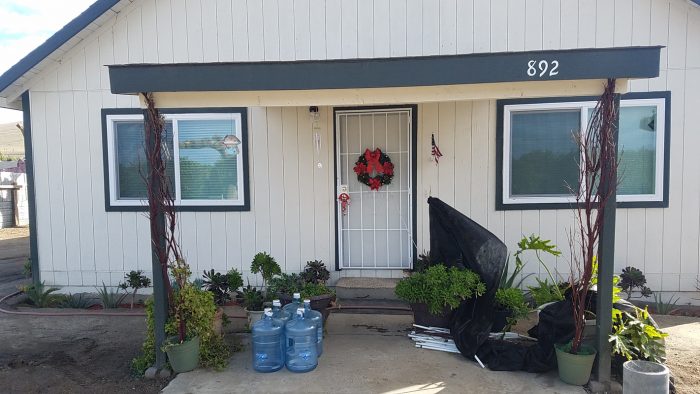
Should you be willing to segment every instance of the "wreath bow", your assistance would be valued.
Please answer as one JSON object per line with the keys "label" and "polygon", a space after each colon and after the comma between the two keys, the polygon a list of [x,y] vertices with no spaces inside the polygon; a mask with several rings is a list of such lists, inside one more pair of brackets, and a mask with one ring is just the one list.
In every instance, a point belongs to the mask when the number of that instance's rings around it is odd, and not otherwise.
{"label": "wreath bow", "polygon": [[366,149],[364,153],[365,160],[367,161],[367,172],[371,174],[374,170],[379,173],[383,173],[383,166],[380,162],[381,154],[382,154],[381,150],[378,148],[373,151]]}

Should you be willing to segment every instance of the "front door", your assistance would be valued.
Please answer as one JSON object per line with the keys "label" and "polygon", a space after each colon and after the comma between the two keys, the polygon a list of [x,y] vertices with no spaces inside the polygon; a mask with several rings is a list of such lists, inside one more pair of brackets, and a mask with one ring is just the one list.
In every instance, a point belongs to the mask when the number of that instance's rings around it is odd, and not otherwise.
{"label": "front door", "polygon": [[[413,230],[413,123],[413,107],[407,108],[342,110],[335,111],[336,155],[336,198],[346,192],[349,199],[344,210],[342,199],[337,200],[338,256],[340,269],[411,269],[414,251]],[[363,183],[355,170],[360,162],[359,170],[360,174],[365,174]],[[387,177],[392,171],[388,161],[393,165],[393,176],[387,185]],[[384,155],[377,159],[378,148]],[[369,150],[370,156],[364,156]],[[376,184],[381,179],[382,184]]]}

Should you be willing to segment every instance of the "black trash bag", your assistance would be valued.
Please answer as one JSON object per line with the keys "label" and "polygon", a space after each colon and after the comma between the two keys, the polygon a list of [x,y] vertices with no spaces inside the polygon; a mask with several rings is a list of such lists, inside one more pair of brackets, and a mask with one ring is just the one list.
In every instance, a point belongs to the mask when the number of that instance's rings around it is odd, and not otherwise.
{"label": "black trash bag", "polygon": [[486,286],[487,292],[483,296],[463,302],[453,315],[451,325],[451,332],[458,350],[466,357],[472,360],[478,349],[488,338],[493,320],[494,299],[507,258],[507,246],[490,232],[458,211],[436,198],[428,198],[430,223],[430,260],[450,266],[470,269],[479,275]]}

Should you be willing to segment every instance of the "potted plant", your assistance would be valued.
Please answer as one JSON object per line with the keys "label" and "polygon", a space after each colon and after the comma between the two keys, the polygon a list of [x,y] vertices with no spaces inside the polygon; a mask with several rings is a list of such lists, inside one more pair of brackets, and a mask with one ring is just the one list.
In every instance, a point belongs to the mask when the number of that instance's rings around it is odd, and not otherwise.
{"label": "potted plant", "polygon": [[288,274],[283,272],[282,274],[274,276],[268,283],[268,297],[279,298],[283,304],[287,304],[292,301],[292,297],[295,292],[301,292],[304,285],[304,282],[300,275],[295,273]]}
{"label": "potted plant", "polygon": [[327,309],[335,299],[335,292],[326,286],[326,282],[330,277],[330,273],[323,262],[319,260],[307,261],[304,271],[300,275],[304,283],[301,292],[303,299],[310,299],[311,303],[311,308],[322,313],[324,320],[327,319],[329,312]]}
{"label": "potted plant", "polygon": [[499,288],[495,295],[495,316],[491,330],[492,332],[509,331],[512,326],[516,324],[518,320],[527,316],[529,309],[522,291],[518,288]]}
{"label": "potted plant", "polygon": [[617,170],[615,128],[617,113],[615,93],[615,79],[609,79],[585,129],[575,133],[574,137],[580,151],[580,171],[577,185],[570,186],[570,192],[574,200],[575,229],[569,232],[569,242],[572,250],[570,263],[571,273],[569,277],[570,295],[574,333],[572,341],[555,345],[560,380],[573,385],[584,385],[589,379],[596,353],[594,348],[583,343],[589,289],[592,283],[593,273],[604,223],[603,219],[607,203],[614,194],[617,186]]}
{"label": "potted plant", "polygon": [[251,272],[254,274],[261,274],[263,281],[263,286],[266,290],[267,284],[275,275],[281,274],[281,269],[279,265],[272,256],[265,252],[260,252],[255,255],[253,260],[251,263]]}
{"label": "potted plant", "polygon": [[252,327],[252,324],[261,319],[263,314],[265,297],[262,292],[249,284],[242,289],[241,295],[242,303],[246,312],[249,327]]}
{"label": "potted plant", "polygon": [[213,323],[213,329],[216,334],[221,335],[223,331],[223,316],[224,312],[223,307],[230,299],[229,288],[229,280],[228,275],[217,272],[213,269],[209,271],[204,270],[203,275],[204,280],[202,282],[204,289],[212,293],[217,308]]}
{"label": "potted plant", "polygon": [[427,268],[424,272],[416,273],[399,281],[395,289],[396,295],[401,299],[410,303],[413,311],[416,324],[437,327],[448,327],[453,309],[457,308],[463,300],[483,295],[486,290],[485,285],[476,273],[470,270],[453,267],[448,269],[444,265],[438,264]]}
{"label": "potted plant", "polygon": [[133,270],[124,276],[125,281],[119,284],[119,287],[125,291],[130,288],[134,290],[131,294],[131,301],[130,308],[133,309],[137,292],[140,288],[146,288],[150,286],[151,282],[150,278],[146,277],[141,270],[135,271]]}
{"label": "potted plant", "polygon": [[171,304],[174,320],[172,323],[177,327],[177,335],[169,338],[164,345],[163,349],[167,354],[171,366],[176,373],[191,371],[196,368],[199,363],[199,359],[200,337],[192,329],[188,330],[188,321],[191,316],[199,312],[192,304],[191,300],[200,289],[196,289],[188,280],[191,273],[188,264],[182,259],[177,259],[171,266],[171,273],[175,280],[177,289],[173,291],[172,304]]}

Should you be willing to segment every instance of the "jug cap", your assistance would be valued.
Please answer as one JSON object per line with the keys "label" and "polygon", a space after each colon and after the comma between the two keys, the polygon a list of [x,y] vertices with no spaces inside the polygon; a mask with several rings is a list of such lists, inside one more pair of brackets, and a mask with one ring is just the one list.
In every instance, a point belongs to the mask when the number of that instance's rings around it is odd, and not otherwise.
{"label": "jug cap", "polygon": [[310,302],[310,299],[304,299],[303,301],[305,304],[308,303],[310,304],[311,300]]}
{"label": "jug cap", "polygon": [[265,316],[267,316],[272,317],[273,313],[272,314],[272,309],[270,308],[265,308],[264,311]]}
{"label": "jug cap", "polygon": [[296,292],[298,293],[293,293],[293,298],[296,299],[300,299],[301,297],[300,293]]}
{"label": "jug cap", "polygon": [[281,301],[279,299],[275,299],[274,301],[273,299],[273,306],[281,306]]}
{"label": "jug cap", "polygon": [[304,308],[297,308],[296,314],[299,316],[303,316],[304,314]]}

